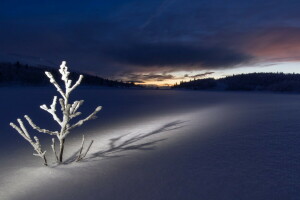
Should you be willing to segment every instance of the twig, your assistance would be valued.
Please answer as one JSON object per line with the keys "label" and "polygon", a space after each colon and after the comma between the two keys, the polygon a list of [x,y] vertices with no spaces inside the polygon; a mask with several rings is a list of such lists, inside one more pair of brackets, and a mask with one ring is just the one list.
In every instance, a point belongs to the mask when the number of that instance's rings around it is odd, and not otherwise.
{"label": "twig", "polygon": [[50,108],[49,108],[44,104],[40,106],[40,108],[46,111],[52,115],[54,120],[55,120],[60,126],[62,122],[61,121],[58,117],[55,112],[56,112],[57,96],[54,96],[52,104],[50,106]]}
{"label": "twig", "polygon": [[51,83],[55,86],[57,90],[65,100],[66,96],[65,93],[64,93],[59,85],[56,81],[51,73],[46,71],[45,73],[50,80],[50,84]]}
{"label": "twig", "polygon": [[74,85],[69,89],[69,92],[73,91],[77,86],[79,86],[83,78],[83,75],[80,75],[78,79]]}
{"label": "twig", "polygon": [[73,129],[74,128],[80,126],[85,122],[89,120],[93,119],[97,116],[94,116],[103,108],[100,106],[98,106],[95,110],[94,112],[84,119],[79,121],[75,124],[70,127],[69,130]]}
{"label": "twig", "polygon": [[20,127],[11,122],[10,125],[13,128],[26,140],[29,142],[36,152],[36,155],[35,153],[32,155],[42,158],[44,161],[44,165],[47,166],[47,160],[45,155],[46,153],[46,151],[42,151],[41,146],[41,145],[38,138],[35,135],[34,138],[35,142],[33,141],[32,140],[30,136],[21,119],[17,119],[18,122]]}
{"label": "twig", "polygon": [[82,140],[81,147],[79,151],[78,158],[77,156],[76,162],[80,160],[81,160],[81,155],[83,148],[84,143],[85,139],[83,134]]}
{"label": "twig", "polygon": [[84,134],[83,137],[82,141],[81,146],[78,157],[77,156],[76,162],[77,162],[85,158],[93,143],[93,140],[91,141],[87,149],[83,155],[82,153],[84,142]]}
{"label": "twig", "polygon": [[24,116],[25,118],[32,127],[34,129],[42,133],[46,133],[52,135],[57,135],[60,133],[57,131],[51,131],[44,129],[43,129],[39,127],[33,122],[29,116],[26,115]]}
{"label": "twig", "polygon": [[55,138],[52,138],[52,145],[51,146],[54,154],[57,162],[59,161],[55,148],[56,147],[55,142]]}
{"label": "twig", "polygon": [[92,140],[89,145],[84,155],[83,155],[82,159],[85,158],[92,145],[94,141],[95,140]]}

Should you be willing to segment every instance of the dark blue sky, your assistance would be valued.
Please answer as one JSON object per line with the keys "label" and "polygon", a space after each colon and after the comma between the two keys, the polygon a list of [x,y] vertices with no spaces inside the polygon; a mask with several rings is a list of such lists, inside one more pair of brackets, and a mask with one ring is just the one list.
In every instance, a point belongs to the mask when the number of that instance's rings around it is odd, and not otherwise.
{"label": "dark blue sky", "polygon": [[[281,66],[283,71],[286,66],[280,64],[292,62],[297,62],[300,55],[300,1],[292,0],[246,0],[148,0],[111,0],[83,1],[79,0],[67,1],[31,1],[0,0],[0,61],[16,61],[57,66],[62,60],[66,60],[70,68],[109,77],[116,77],[128,80],[133,78],[138,81],[162,81],[166,79],[179,80],[184,77],[188,78],[200,74],[214,74],[213,72],[241,70],[246,67],[251,67]],[[269,67],[270,72],[275,68]],[[294,71],[299,72],[294,66]]]}

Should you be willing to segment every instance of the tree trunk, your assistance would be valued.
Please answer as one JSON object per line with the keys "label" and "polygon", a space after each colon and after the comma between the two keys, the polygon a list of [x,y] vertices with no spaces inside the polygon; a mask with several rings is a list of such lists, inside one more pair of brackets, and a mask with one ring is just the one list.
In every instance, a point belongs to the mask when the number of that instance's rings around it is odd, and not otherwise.
{"label": "tree trunk", "polygon": [[43,157],[44,161],[44,165],[47,166],[48,166],[46,157],[45,156]]}
{"label": "tree trunk", "polygon": [[61,139],[63,140],[60,140],[60,145],[59,158],[59,162],[60,164],[63,160],[63,155],[64,147],[65,139]]}

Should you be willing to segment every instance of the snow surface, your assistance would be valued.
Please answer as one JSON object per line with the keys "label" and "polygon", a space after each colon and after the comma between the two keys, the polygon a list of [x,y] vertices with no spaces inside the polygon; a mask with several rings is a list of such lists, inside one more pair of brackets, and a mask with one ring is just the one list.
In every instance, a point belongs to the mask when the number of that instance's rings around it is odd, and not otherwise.
{"label": "snow surface", "polygon": [[[102,89],[84,88],[74,92],[73,100],[85,99],[85,104],[81,107],[82,117],[91,112],[96,105],[103,105],[103,110],[98,113],[99,118],[87,123],[70,134],[66,142],[66,162],[70,161],[80,146],[81,135],[85,134],[87,143],[91,138],[95,141],[86,159],[82,162],[56,166],[49,168],[43,166],[39,158],[32,156],[33,149],[16,131],[9,127],[9,122],[27,114],[42,127],[55,130],[56,126],[50,115],[39,109],[39,105],[51,103],[55,90],[51,87],[47,88],[0,88],[0,147],[1,151],[0,172],[0,200],[39,199],[95,199],[116,200],[197,199],[213,200],[218,199],[243,199],[247,200],[272,199],[300,199],[300,95],[258,93],[179,91]],[[48,135],[30,131],[31,136],[38,135],[41,139],[42,146],[49,152],[48,158],[52,157],[50,148],[51,140]]]}

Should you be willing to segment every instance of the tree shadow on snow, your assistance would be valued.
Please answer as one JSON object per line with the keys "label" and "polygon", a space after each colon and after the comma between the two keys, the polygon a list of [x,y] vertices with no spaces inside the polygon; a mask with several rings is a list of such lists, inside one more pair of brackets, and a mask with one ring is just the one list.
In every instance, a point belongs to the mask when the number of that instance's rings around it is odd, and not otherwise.
{"label": "tree shadow on snow", "polygon": [[[101,158],[116,158],[124,156],[122,153],[133,150],[144,151],[154,150],[156,144],[162,141],[166,140],[166,138],[143,142],[142,141],[147,138],[151,136],[157,135],[165,132],[174,130],[179,129],[185,126],[184,124],[186,121],[178,120],[171,122],[164,125],[159,128],[149,132],[145,133],[140,133],[136,135],[130,136],[133,133],[128,133],[120,136],[109,139],[108,147],[105,151],[103,149],[88,155],[88,156],[80,162],[87,162],[95,160]],[[80,150],[77,150],[73,155],[64,162],[64,165],[75,161]]]}

